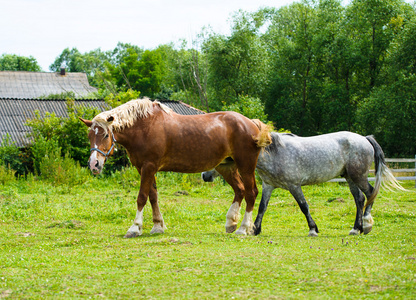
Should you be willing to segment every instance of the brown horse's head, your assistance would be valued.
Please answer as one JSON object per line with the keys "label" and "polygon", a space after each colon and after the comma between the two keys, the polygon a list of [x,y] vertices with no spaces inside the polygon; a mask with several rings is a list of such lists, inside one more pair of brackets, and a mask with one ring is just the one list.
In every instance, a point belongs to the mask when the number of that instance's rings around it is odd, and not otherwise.
{"label": "brown horse's head", "polygon": [[114,118],[111,116],[107,118],[105,126],[102,124],[99,125],[94,122],[80,118],[83,123],[90,128],[88,136],[90,141],[90,148],[91,154],[88,163],[90,169],[94,175],[100,174],[107,159],[107,158],[113,154],[115,145],[115,140],[114,135],[112,131],[107,128],[113,122]]}

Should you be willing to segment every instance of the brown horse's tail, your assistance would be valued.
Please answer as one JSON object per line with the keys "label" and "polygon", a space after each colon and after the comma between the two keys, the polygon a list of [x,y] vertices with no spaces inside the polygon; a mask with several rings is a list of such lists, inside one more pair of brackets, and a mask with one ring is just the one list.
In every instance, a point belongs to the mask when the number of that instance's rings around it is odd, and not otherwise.
{"label": "brown horse's tail", "polygon": [[253,137],[258,147],[263,149],[272,143],[272,138],[270,133],[271,129],[270,126],[265,124],[258,119],[252,119],[252,122],[258,127],[260,131],[257,137]]}
{"label": "brown horse's tail", "polygon": [[373,136],[366,136],[366,138],[374,148],[375,177],[374,189],[372,193],[368,198],[365,204],[364,209],[368,206],[373,204],[375,199],[379,192],[382,183],[388,190],[397,189],[406,191],[400,184],[396,179],[390,170],[387,166],[385,162],[385,158],[384,153],[381,147],[374,138]]}

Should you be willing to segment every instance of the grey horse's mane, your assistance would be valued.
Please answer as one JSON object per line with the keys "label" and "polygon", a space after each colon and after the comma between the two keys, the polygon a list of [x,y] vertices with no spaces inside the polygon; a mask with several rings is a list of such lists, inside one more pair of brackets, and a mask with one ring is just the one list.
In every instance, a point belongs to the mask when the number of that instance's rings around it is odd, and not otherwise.
{"label": "grey horse's mane", "polygon": [[[113,109],[108,111],[103,112],[94,117],[92,121],[93,123],[90,129],[94,129],[95,125],[103,128],[106,133],[108,129],[109,130],[113,131],[119,131],[124,128],[131,127],[137,119],[141,119],[146,118],[153,114],[153,103],[157,104],[162,110],[169,114],[173,111],[168,107],[158,101],[152,102],[149,98],[145,97],[146,98],[132,100]],[[107,120],[111,116],[115,119],[111,122],[108,122]]]}
{"label": "grey horse's mane", "polygon": [[282,136],[290,136],[295,137],[297,136],[291,133],[286,133],[272,132],[271,134],[272,140],[272,144],[269,145],[265,150],[268,152],[277,152],[279,147],[285,147],[285,145],[281,137]]}

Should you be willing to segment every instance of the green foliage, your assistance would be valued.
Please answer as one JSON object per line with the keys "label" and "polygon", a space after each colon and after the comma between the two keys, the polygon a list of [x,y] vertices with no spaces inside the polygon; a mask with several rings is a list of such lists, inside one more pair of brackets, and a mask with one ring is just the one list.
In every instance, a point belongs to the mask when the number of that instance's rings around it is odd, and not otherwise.
{"label": "green foliage", "polygon": [[260,98],[251,97],[247,95],[241,95],[237,101],[232,104],[223,106],[221,110],[230,111],[234,111],[239,113],[251,119],[259,119],[263,122],[267,124],[268,118],[264,111],[264,106],[260,99]]}
{"label": "green foliage", "polygon": [[78,48],[71,48],[73,49],[66,48],[55,60],[49,67],[50,70],[56,72],[60,72],[61,67],[65,67],[67,72],[82,72],[86,73],[89,79],[91,84],[97,85],[96,73],[100,71],[104,71],[104,62],[110,60],[110,53],[101,51],[100,48],[83,54],[79,52]]}
{"label": "green foliage", "polygon": [[[254,15],[240,11],[234,15],[231,35],[228,37],[216,34],[211,34],[209,38],[205,40],[202,48],[208,60],[210,70],[209,75],[209,79],[213,93],[214,101],[220,99],[228,105],[245,93],[255,97],[262,97],[268,82],[269,61],[265,45],[258,35],[259,28],[264,24]],[[216,109],[220,108],[221,103],[212,103],[211,105],[217,105]]]}
{"label": "green foliage", "polygon": [[90,176],[89,172],[86,168],[81,168],[79,162],[75,161],[67,154],[62,157],[62,148],[58,145],[58,141],[54,139],[47,140],[44,136],[39,136],[32,147],[35,173],[38,174],[41,179],[56,186],[64,184],[66,185],[73,186],[81,184],[88,180]]}
{"label": "green foliage", "polygon": [[72,99],[76,99],[77,97],[75,93],[76,92],[70,91],[66,91],[68,92],[64,92],[57,94],[50,94],[46,96],[39,97],[39,99],[54,100],[60,100],[64,99],[68,100]]}
{"label": "green foliage", "polygon": [[106,103],[110,105],[113,109],[114,108],[129,101],[134,99],[138,99],[140,96],[140,91],[135,91],[131,89],[130,89],[125,92],[120,92],[115,95],[111,93],[105,98]]}
{"label": "green foliage", "polygon": [[0,148],[0,164],[5,168],[10,169],[14,171],[18,174],[21,175],[25,174],[27,170],[26,169],[23,160],[24,155],[21,151],[11,140],[10,136],[6,135],[3,139]]}
{"label": "green foliage", "polygon": [[416,133],[414,129],[416,125],[416,97],[414,93],[416,86],[416,73],[409,77],[404,76],[396,82],[377,88],[360,106],[358,112],[358,129],[366,134],[374,134],[380,144],[383,145],[383,149],[387,156],[392,157],[416,153],[416,146],[414,142],[416,139]]}
{"label": "green foliage", "polygon": [[412,45],[415,46],[416,32],[416,19],[414,16],[408,23],[405,29],[401,31],[394,43],[391,44],[391,50],[390,55],[387,59],[381,74],[384,83],[374,89],[370,95],[360,105],[357,112],[357,129],[366,134],[374,134],[388,156],[403,156],[416,153],[416,147],[414,142],[416,138],[416,133],[414,129],[416,125],[416,98],[415,94],[416,86],[416,70],[415,55]]}
{"label": "green foliage", "polygon": [[88,128],[83,123],[79,121],[79,117],[91,120],[99,111],[95,109],[78,107],[73,103],[75,102],[69,100],[67,103],[68,105],[68,117],[58,117],[54,114],[46,113],[43,118],[37,110],[35,113],[35,117],[32,119],[27,121],[27,125],[32,128],[32,136],[36,141],[40,141],[43,139],[50,140],[54,140],[65,153],[69,153],[70,157],[71,157],[85,167],[87,163],[87,157],[89,157],[89,151]]}
{"label": "green foliage", "polygon": [[23,71],[38,72],[42,71],[41,67],[40,67],[35,58],[31,56],[27,57],[17,55],[13,54],[2,54],[0,57],[0,71]]}
{"label": "green foliage", "polygon": [[130,89],[140,91],[142,95],[152,97],[154,94],[159,92],[164,72],[164,64],[162,60],[161,51],[157,49],[155,50],[147,50],[139,55],[135,50],[130,48],[126,50],[127,54],[119,65],[113,65],[110,63],[106,63],[106,67],[108,71],[107,76],[110,76],[109,81],[113,81],[117,86],[123,90]]}
{"label": "green foliage", "polygon": [[43,168],[42,164],[44,160],[49,154],[54,155],[61,152],[61,148],[58,145],[58,141],[52,138],[48,139],[42,135],[39,135],[36,139],[31,148],[32,151],[33,161],[34,172],[37,174],[41,174]]}
{"label": "green foliage", "polygon": [[13,169],[9,168],[5,165],[3,164],[1,160],[0,161],[0,181],[1,185],[5,185],[15,181],[16,179],[15,175],[16,173]]}

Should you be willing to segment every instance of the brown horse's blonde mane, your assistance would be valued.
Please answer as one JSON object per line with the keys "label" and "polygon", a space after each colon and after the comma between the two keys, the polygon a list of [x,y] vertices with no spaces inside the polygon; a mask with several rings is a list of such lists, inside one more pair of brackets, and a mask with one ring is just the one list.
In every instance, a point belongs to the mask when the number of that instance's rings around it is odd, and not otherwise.
{"label": "brown horse's blonde mane", "polygon": [[[158,101],[152,102],[149,98],[145,98],[132,100],[113,109],[108,111],[103,112],[94,117],[92,121],[93,122],[91,128],[92,130],[96,126],[102,127],[107,134],[107,130],[114,131],[119,131],[124,128],[131,127],[137,119],[141,119],[146,118],[153,114],[153,103],[157,104],[164,112],[170,114],[172,110],[168,107]],[[111,122],[106,121],[111,115],[115,119]]]}

